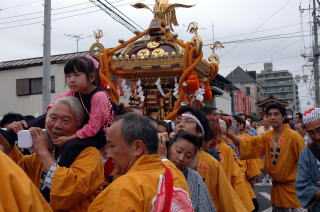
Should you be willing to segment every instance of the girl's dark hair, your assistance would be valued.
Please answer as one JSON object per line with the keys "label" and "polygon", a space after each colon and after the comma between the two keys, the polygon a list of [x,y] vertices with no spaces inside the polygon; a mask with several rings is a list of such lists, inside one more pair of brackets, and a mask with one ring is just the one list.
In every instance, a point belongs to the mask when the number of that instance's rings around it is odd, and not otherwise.
{"label": "girl's dark hair", "polygon": [[94,66],[93,62],[89,59],[85,57],[81,56],[82,57],[74,57],[68,60],[65,65],[64,70],[65,75],[69,74],[70,73],[74,73],[76,68],[77,72],[78,71],[86,74],[87,78],[92,75],[95,75],[95,80],[93,83],[93,85],[100,87],[100,84],[99,69],[94,68]]}
{"label": "girl's dark hair", "polygon": [[169,143],[168,141],[168,149],[169,149],[171,145],[179,139],[184,139],[188,141],[193,144],[196,148],[196,150],[200,149],[200,148],[202,145],[202,140],[198,137],[193,134],[190,133],[185,131],[181,131],[175,135],[174,138],[171,139]]}

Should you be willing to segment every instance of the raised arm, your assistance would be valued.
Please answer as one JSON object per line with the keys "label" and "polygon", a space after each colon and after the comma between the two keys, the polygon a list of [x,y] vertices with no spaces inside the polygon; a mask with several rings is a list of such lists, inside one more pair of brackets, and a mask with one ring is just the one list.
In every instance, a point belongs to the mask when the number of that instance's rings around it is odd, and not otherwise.
{"label": "raised arm", "polygon": [[240,137],[235,135],[233,131],[230,129],[227,131],[227,136],[237,145],[239,145],[240,141]]}

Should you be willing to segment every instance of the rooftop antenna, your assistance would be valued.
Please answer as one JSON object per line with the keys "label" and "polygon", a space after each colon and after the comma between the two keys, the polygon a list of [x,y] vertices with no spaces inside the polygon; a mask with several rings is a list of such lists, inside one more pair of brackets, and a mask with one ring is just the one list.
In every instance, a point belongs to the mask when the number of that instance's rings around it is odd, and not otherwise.
{"label": "rooftop antenna", "polygon": [[75,39],[76,41],[76,49],[78,53],[78,47],[79,41],[88,37],[89,36],[82,36],[82,34],[63,34],[66,36],[70,38],[71,39]]}

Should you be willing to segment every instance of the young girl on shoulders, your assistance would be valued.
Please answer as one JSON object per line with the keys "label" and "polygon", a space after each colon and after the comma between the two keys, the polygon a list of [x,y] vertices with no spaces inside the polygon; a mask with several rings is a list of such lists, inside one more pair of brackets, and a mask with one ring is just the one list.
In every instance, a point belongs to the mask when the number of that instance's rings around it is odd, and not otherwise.
{"label": "young girl on shoulders", "polygon": [[[56,144],[58,146],[63,146],[64,150],[71,149],[65,153],[66,157],[76,157],[80,150],[88,146],[94,146],[99,149],[105,145],[105,133],[107,129],[111,124],[114,116],[111,102],[105,91],[104,92],[100,86],[99,71],[98,73],[99,64],[97,60],[90,56],[84,57],[75,57],[68,60],[65,65],[64,70],[66,80],[69,90],[55,97],[48,107],[49,111],[55,101],[62,97],[69,96],[74,96],[78,98],[84,110],[86,115],[83,127],[77,131],[73,136],[64,136],[59,138]],[[78,152],[76,148],[80,148]],[[69,160],[65,158],[64,160]]]}

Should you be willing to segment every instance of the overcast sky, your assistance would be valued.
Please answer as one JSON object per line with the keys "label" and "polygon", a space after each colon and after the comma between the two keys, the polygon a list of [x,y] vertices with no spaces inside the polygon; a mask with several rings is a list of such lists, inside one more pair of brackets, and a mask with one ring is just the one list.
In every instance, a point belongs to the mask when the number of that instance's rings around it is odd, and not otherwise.
{"label": "overcast sky", "polygon": [[[211,44],[214,35],[214,39],[225,43],[225,48],[217,51],[221,61],[219,73],[225,76],[238,66],[246,70],[255,70],[259,73],[263,68],[263,62],[273,62],[274,69],[278,70],[283,69],[289,70],[294,75],[311,74],[311,67],[302,67],[309,64],[300,54],[310,54],[310,25],[309,12],[305,11],[301,16],[299,9],[299,4],[303,8],[308,8],[311,1],[307,0],[184,0],[169,1],[173,3],[195,4],[193,8],[187,9],[181,8],[177,9],[177,18],[180,26],[174,28],[180,38],[187,42],[193,36],[186,32],[187,25],[193,21],[199,22],[200,32],[205,44]],[[101,43],[106,47],[112,47],[116,45],[119,38],[128,39],[134,35],[128,29],[116,22],[105,13],[97,8],[88,0],[52,0],[52,42],[51,51],[52,55],[76,51],[76,40],[68,38],[65,34],[79,34],[83,37],[92,35],[94,30],[98,28],[103,30],[104,34]],[[1,0],[0,9],[0,62],[11,60],[42,56],[43,27],[41,23],[43,19],[43,0]],[[152,16],[149,10],[138,10],[130,6],[130,3],[139,2],[135,0],[109,0],[119,9],[143,28],[149,27]],[[299,83],[300,99],[302,103],[302,110],[306,109],[308,100],[312,103],[308,89],[312,89],[310,83]],[[95,41],[93,37],[87,37],[79,41],[79,51],[89,50],[91,44]],[[210,50],[206,45],[203,49],[206,57],[210,54]],[[151,6],[155,0],[139,1]],[[246,40],[240,43],[239,40]],[[214,29],[213,34],[212,25]]]}

